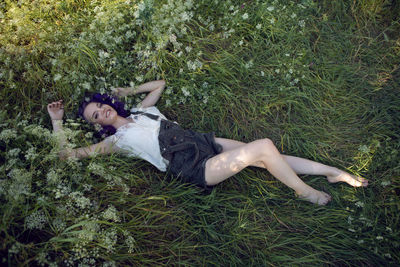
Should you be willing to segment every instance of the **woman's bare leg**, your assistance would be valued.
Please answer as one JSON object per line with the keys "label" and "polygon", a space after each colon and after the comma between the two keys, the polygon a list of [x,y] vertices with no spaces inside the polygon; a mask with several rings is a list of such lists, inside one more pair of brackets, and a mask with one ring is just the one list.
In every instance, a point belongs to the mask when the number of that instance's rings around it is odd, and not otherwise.
{"label": "woman's bare leg", "polygon": [[[355,187],[367,186],[369,181],[363,178],[352,175],[337,168],[322,164],[317,162],[302,158],[292,156],[282,155],[285,160],[294,171],[298,175],[304,174],[309,175],[320,175],[327,176],[328,181],[331,183],[341,182],[345,182]],[[216,142],[222,146],[224,151],[228,151],[239,147],[245,145],[245,143],[238,141],[229,139],[221,138],[216,138]],[[256,162],[253,166],[265,168],[261,162]]]}
{"label": "woman's bare leg", "polygon": [[206,183],[209,185],[215,185],[221,182],[242,170],[245,167],[257,164],[261,164],[275,177],[286,185],[294,190],[302,198],[316,204],[324,205],[332,199],[328,194],[314,189],[303,182],[296,174],[276,148],[270,139],[261,139],[235,148],[221,153],[211,158],[206,162],[205,175]]}

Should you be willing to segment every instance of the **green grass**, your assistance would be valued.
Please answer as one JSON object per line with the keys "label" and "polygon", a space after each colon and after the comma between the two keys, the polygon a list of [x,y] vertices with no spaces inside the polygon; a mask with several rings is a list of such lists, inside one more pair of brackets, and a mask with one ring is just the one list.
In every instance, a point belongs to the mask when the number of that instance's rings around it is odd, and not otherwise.
{"label": "green grass", "polygon": [[[106,264],[143,266],[166,265],[268,266],[285,265],[395,265],[400,261],[399,216],[400,203],[399,132],[400,119],[399,80],[400,39],[399,4],[395,1],[231,1],[196,1],[192,7],[185,1],[176,0],[166,7],[167,1],[145,1],[142,7],[135,6],[137,1],[43,1],[33,4],[29,1],[6,1],[0,4],[0,126],[0,215],[0,261],[9,265],[97,265]],[[161,78],[167,80],[167,88],[157,107],[167,116],[187,128],[216,132],[217,136],[246,141],[269,137],[282,153],[303,157],[341,168],[370,180],[368,188],[353,188],[344,184],[329,184],[323,177],[303,176],[307,183],[330,194],[333,200],[323,208],[297,199],[292,191],[264,170],[249,168],[220,184],[210,193],[167,176],[146,162],[117,155],[96,157],[79,161],[59,161],[46,108],[47,103],[63,98],[66,110],[65,123],[71,143],[80,146],[99,141],[84,134],[94,129],[84,124],[76,124],[76,110],[85,91],[109,91],[111,86],[125,86]],[[138,96],[126,99],[129,106],[140,100]],[[183,94],[182,87],[190,92],[189,97]]]}

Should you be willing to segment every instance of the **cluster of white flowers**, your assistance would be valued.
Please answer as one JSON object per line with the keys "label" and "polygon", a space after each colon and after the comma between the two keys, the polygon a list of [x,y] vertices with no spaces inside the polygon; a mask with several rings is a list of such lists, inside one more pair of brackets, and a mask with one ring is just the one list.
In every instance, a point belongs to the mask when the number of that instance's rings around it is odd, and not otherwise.
{"label": "cluster of white flowers", "polygon": [[28,229],[43,229],[43,228],[47,222],[47,218],[43,210],[37,210],[30,215],[25,218],[25,222]]}
{"label": "cluster of white flowers", "polygon": [[89,170],[93,173],[100,176],[105,176],[106,172],[103,166],[94,162],[92,162],[87,166],[88,170]]}
{"label": "cluster of white flowers", "polygon": [[68,195],[71,191],[71,190],[68,186],[61,182],[62,183],[57,184],[57,187],[52,189],[52,190],[54,194],[55,199],[59,199],[64,197]]}
{"label": "cluster of white flowers", "polygon": [[29,196],[31,192],[32,177],[32,173],[27,171],[24,169],[12,169],[9,173],[8,175],[11,179],[6,182],[8,182],[5,189],[2,189],[7,191],[7,196],[9,200],[17,202],[18,201],[23,201],[25,196]]}
{"label": "cluster of white flowers", "polygon": [[136,246],[136,242],[135,240],[132,236],[128,235],[130,236],[126,237],[125,242],[128,247],[128,253],[132,253],[137,245]]}
{"label": "cluster of white flowers", "polygon": [[103,231],[101,239],[102,245],[106,248],[108,252],[112,252],[115,250],[115,246],[118,240],[118,236],[116,231],[115,229],[111,229],[107,231]]}
{"label": "cluster of white flowers", "polygon": [[91,203],[90,199],[84,196],[83,197],[83,193],[78,191],[76,191],[69,194],[70,199],[72,200],[77,207],[83,210],[85,210],[90,207]]}
{"label": "cluster of white flowers", "polygon": [[117,213],[117,212],[116,208],[112,205],[108,205],[110,206],[102,213],[102,215],[104,219],[116,222],[120,222],[120,219]]}
{"label": "cluster of white flowers", "polygon": [[46,178],[47,176],[47,183],[50,185],[55,185],[59,184],[60,180],[59,179],[59,175],[56,170],[52,169],[49,169],[51,170],[47,173]]}
{"label": "cluster of white flowers", "polygon": [[36,148],[34,147],[30,147],[25,153],[25,158],[28,160],[33,160],[38,157],[38,154],[36,152]]}
{"label": "cluster of white flowers", "polygon": [[197,70],[202,68],[203,64],[200,60],[196,59],[194,61],[188,60],[187,59],[187,64],[188,70],[196,71]]}
{"label": "cluster of white flowers", "polygon": [[17,131],[13,129],[4,129],[0,134],[0,141],[3,141],[7,143],[9,142],[17,137]]}

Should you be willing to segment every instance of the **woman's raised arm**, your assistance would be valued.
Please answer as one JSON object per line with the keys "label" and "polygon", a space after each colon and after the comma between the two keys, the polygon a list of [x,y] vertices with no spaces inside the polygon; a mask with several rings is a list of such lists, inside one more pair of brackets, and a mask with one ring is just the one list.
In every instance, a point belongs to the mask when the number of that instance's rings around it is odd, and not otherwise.
{"label": "woman's raised arm", "polygon": [[165,87],[166,82],[163,80],[156,80],[158,81],[153,81],[145,83],[135,88],[128,87],[126,88],[114,88],[113,90],[114,94],[121,97],[134,94],[143,93],[149,92],[149,93],[145,98],[138,106],[143,108],[153,106],[156,104],[160,97]]}

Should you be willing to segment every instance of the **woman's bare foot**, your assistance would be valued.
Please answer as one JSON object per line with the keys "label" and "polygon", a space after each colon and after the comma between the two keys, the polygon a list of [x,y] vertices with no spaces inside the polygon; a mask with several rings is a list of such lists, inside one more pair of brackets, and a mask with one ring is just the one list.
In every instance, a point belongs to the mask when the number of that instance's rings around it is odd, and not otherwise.
{"label": "woman's bare foot", "polygon": [[327,175],[327,178],[330,183],[345,182],[355,187],[359,187],[363,186],[364,187],[368,186],[368,180],[364,178],[355,176],[343,171],[336,168],[335,167],[332,175]]}
{"label": "woman's bare foot", "polygon": [[312,188],[308,191],[308,192],[300,194],[298,194],[299,198],[305,200],[309,201],[315,204],[321,205],[325,205],[331,200],[331,196],[328,194],[324,192],[316,190]]}

